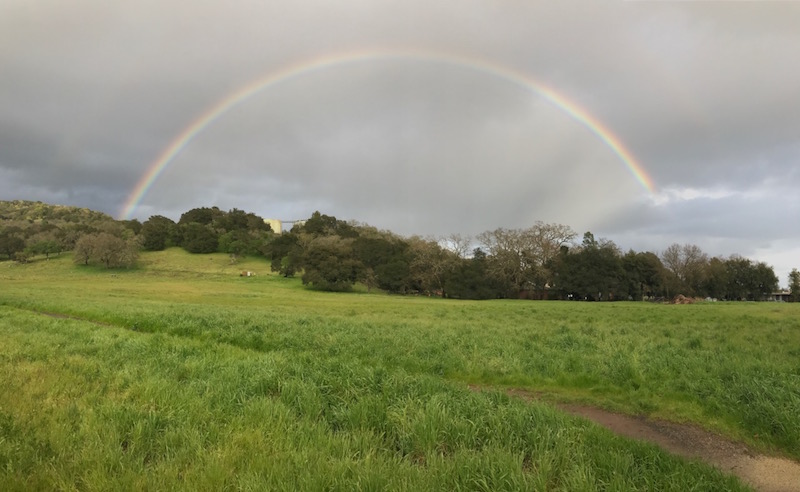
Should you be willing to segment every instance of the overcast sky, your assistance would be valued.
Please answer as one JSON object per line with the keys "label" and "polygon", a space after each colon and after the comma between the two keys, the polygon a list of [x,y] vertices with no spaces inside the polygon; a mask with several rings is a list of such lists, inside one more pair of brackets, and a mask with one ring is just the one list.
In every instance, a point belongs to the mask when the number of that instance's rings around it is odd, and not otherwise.
{"label": "overcast sky", "polygon": [[[221,101],[259,80],[277,79],[207,124],[171,161],[132,214],[142,221],[155,213],[175,218],[197,206],[237,207],[266,217],[288,220],[308,217],[314,210],[409,235],[474,234],[499,227],[528,227],[536,221],[557,222],[613,240],[624,249],[661,251],[672,243],[694,243],[711,255],[739,254],[773,265],[783,286],[790,268],[800,267],[800,23],[800,2],[433,1],[214,1],[0,0],[0,199],[25,199],[89,207],[118,217],[137,183],[184,131]],[[592,130],[530,87],[498,74],[515,73],[550,89],[612,132],[654,181],[653,193],[640,184],[618,154]],[[280,78],[290,67],[343,58],[351,59]],[[353,53],[369,53],[375,56],[354,60]],[[401,53],[420,56],[379,56]]]}

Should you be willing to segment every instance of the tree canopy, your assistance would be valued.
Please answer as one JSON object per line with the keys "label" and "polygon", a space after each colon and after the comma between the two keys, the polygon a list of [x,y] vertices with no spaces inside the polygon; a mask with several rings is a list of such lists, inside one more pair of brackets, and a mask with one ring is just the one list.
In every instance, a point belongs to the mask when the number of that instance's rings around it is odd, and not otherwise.
{"label": "tree canopy", "polygon": [[[84,209],[18,201],[0,203],[0,259],[24,261],[38,256],[46,258],[73,249],[76,264],[97,263],[108,267],[133,265],[139,248],[153,252],[177,245],[192,253],[228,252],[233,260],[242,255],[267,255],[271,269],[287,277],[297,275],[311,288],[344,291],[361,282],[369,290],[474,299],[509,298],[609,300],[668,299],[680,295],[730,300],[763,300],[778,288],[778,280],[771,266],[736,255],[712,258],[695,244],[672,244],[660,252],[630,250],[623,254],[615,243],[585,232],[580,243],[575,242],[578,235],[567,225],[536,222],[528,228],[498,228],[472,237],[454,233],[440,238],[405,237],[364,224],[341,220],[318,211],[284,234],[274,234],[261,216],[235,208],[227,212],[215,207],[198,207],[183,213],[177,223],[168,217],[155,214],[143,223],[133,220],[116,221],[106,215]],[[795,268],[788,278],[794,301],[799,299],[800,276]]]}

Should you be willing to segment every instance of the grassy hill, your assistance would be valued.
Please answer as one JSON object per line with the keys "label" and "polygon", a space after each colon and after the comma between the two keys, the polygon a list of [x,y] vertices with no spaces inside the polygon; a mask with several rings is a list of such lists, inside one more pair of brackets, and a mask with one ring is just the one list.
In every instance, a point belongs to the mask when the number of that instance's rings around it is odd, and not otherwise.
{"label": "grassy hill", "polygon": [[106,222],[114,222],[113,218],[106,214],[85,208],[70,206],[54,205],[36,201],[27,201],[23,200],[5,201],[0,200],[0,226],[6,226],[11,225],[23,227],[32,224],[40,224],[44,222],[57,226],[68,224],[96,224]]}
{"label": "grassy hill", "polygon": [[[270,275],[265,259],[247,259],[233,265],[226,254],[194,255],[173,249],[143,254],[137,269],[113,271],[73,265],[69,256],[26,264],[0,263],[0,473],[0,480],[9,490],[96,489],[217,490],[221,489],[572,490],[740,490],[739,482],[703,465],[675,458],[650,445],[629,441],[547,405],[510,398],[501,392],[474,393],[467,384],[534,389],[552,400],[585,402],[627,412],[695,422],[761,448],[800,458],[799,307],[791,304],[744,303],[673,306],[632,303],[597,304],[560,302],[466,301],[367,294],[338,294],[303,290],[299,280]],[[241,270],[255,271],[256,277],[239,277]]]}

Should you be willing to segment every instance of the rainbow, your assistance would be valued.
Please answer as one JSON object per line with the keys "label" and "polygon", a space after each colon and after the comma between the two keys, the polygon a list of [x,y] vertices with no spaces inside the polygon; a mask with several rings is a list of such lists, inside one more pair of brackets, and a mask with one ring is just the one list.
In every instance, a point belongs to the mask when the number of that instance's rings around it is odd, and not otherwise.
{"label": "rainbow", "polygon": [[177,135],[149,167],[126,199],[120,214],[121,219],[129,219],[149,190],[179,153],[199,134],[216,120],[232,109],[256,94],[275,85],[300,76],[347,64],[373,61],[406,60],[438,63],[489,74],[496,77],[534,92],[560,109],[593,133],[612,150],[646,191],[653,195],[654,187],[652,179],[615,134],[592,115],[565,96],[538,82],[520,71],[486,60],[442,53],[382,50],[331,55],[288,65],[248,84],[225,97],[208,109]]}

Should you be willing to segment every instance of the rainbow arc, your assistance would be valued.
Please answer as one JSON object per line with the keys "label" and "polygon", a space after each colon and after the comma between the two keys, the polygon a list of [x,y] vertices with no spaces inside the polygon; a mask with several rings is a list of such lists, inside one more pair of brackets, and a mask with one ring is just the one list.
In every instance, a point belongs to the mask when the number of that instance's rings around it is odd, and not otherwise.
{"label": "rainbow arc", "polygon": [[204,112],[179,133],[149,166],[127,198],[121,210],[120,218],[129,219],[153,185],[185,147],[205,129],[232,109],[242,104],[255,95],[278,84],[285,83],[294,78],[344,65],[364,62],[397,60],[429,62],[452,66],[487,74],[527,89],[554,105],[599,138],[610,150],[614,152],[645,191],[654,195],[654,183],[643,167],[615,134],[604,124],[566,96],[519,71],[487,60],[442,53],[380,50],[382,51],[352,52],[321,57],[283,67],[247,84],[223,98]]}

